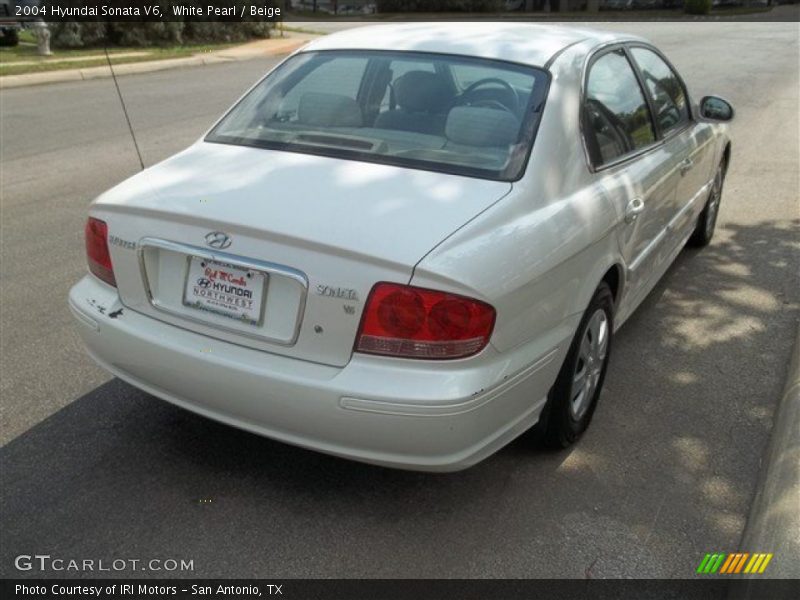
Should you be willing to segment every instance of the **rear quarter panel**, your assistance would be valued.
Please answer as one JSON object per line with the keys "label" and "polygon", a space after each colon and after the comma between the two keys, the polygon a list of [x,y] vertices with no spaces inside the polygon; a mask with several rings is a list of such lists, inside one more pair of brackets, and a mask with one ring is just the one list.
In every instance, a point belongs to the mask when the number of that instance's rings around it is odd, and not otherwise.
{"label": "rear quarter panel", "polygon": [[549,97],[526,173],[507,197],[468,223],[440,244],[417,265],[412,281],[415,285],[445,289],[483,299],[497,308],[497,320],[491,344],[501,353],[518,349],[532,361],[559,345],[565,352],[580,319],[604,274],[619,262],[619,248],[613,232],[618,216],[613,205],[593,182],[584,157],[578,120],[579,96],[580,53],[576,53],[572,64],[554,71]]}

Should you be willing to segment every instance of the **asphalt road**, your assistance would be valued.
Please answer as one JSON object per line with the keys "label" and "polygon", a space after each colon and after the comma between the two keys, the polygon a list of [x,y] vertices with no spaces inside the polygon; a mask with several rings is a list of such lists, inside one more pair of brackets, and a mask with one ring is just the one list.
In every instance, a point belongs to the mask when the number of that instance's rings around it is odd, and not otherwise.
{"label": "asphalt road", "polygon": [[[734,151],[715,243],[703,251],[686,251],[617,337],[606,385],[593,425],[579,445],[565,452],[543,452],[524,437],[475,468],[457,474],[429,475],[393,471],[339,460],[255,437],[181,411],[104,374],[82,352],[65,303],[68,287],[85,272],[81,233],[88,203],[97,194],[136,171],[138,165],[111,79],[0,91],[0,245],[2,356],[2,448],[0,452],[0,575],[40,575],[14,571],[15,555],[41,553],[67,558],[180,558],[194,560],[193,576],[332,577],[689,577],[706,551],[736,551],[752,497],[790,351],[798,304],[798,89],[798,24],[631,23],[613,26],[648,36],[672,58],[697,96],[710,91],[730,98],[739,113],[732,129]],[[120,81],[146,163],[151,165],[195,140],[272,61],[252,61],[124,77]]]}

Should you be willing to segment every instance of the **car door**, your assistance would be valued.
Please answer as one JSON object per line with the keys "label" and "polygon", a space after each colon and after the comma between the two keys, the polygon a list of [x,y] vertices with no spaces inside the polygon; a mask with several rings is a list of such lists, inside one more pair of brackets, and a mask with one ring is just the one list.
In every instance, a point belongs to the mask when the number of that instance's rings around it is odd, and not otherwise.
{"label": "car door", "polygon": [[626,295],[634,303],[648,291],[664,258],[661,251],[666,238],[666,227],[673,211],[678,174],[677,161],[659,141],[650,105],[637,74],[624,47],[618,46],[603,51],[593,57],[587,69],[584,94],[583,129],[585,143],[600,192],[610,199],[620,216],[620,223],[616,231],[621,251],[627,266]]}
{"label": "car door", "polygon": [[650,101],[658,134],[663,140],[664,148],[669,157],[670,168],[677,169],[676,191],[669,217],[669,239],[663,250],[669,256],[676,252],[691,232],[702,204],[704,186],[708,183],[711,169],[710,161],[713,138],[710,127],[692,120],[686,88],[680,77],[666,59],[653,48],[642,45],[631,45],[629,49],[630,55],[639,73]]}

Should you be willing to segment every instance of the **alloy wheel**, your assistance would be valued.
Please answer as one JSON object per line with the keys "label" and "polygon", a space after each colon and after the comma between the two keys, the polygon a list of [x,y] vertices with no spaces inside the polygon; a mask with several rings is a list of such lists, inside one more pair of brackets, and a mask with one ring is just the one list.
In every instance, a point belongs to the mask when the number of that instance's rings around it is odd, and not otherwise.
{"label": "alloy wheel", "polygon": [[607,357],[607,353],[609,338],[609,321],[605,311],[599,307],[592,315],[587,325],[580,343],[579,354],[573,374],[569,408],[571,417],[576,421],[582,418],[591,404],[599,383]]}
{"label": "alloy wheel", "polygon": [[714,231],[717,219],[721,197],[723,176],[721,167],[715,177],[711,193],[708,202],[705,223],[705,232],[707,237],[710,238]]}

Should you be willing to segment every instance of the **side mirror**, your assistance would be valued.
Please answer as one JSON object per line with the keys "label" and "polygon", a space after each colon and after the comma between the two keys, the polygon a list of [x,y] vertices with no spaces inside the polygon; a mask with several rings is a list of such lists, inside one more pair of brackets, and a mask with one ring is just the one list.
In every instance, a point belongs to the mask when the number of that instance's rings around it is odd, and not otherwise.
{"label": "side mirror", "polygon": [[730,103],[720,97],[714,96],[705,96],[700,103],[700,113],[703,118],[715,121],[723,122],[727,122],[732,120],[734,116],[734,110]]}

